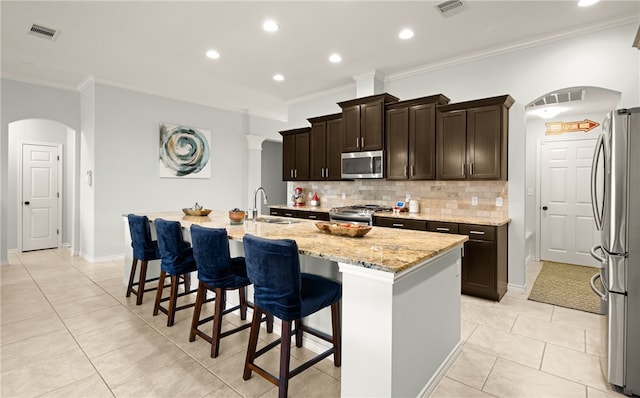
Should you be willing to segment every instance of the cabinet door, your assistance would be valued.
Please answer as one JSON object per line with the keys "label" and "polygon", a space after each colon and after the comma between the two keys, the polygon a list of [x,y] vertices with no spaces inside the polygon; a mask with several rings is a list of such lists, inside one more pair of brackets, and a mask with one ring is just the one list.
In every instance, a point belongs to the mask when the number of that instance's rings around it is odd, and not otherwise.
{"label": "cabinet door", "polygon": [[464,255],[462,263],[462,293],[492,299],[498,299],[496,292],[496,267],[495,242],[476,240],[471,237],[469,241],[465,242],[464,249]]}
{"label": "cabinet door", "polygon": [[289,181],[294,180],[294,174],[296,154],[295,135],[292,134],[283,136],[283,146],[282,177],[283,181]]}
{"label": "cabinet door", "polygon": [[342,135],[342,119],[334,119],[326,122],[326,152],[325,175],[325,180],[341,180],[341,155],[342,149],[341,145]]}
{"label": "cabinet door", "polygon": [[489,106],[474,108],[467,110],[467,146],[468,178],[484,180],[501,178],[501,150],[503,143],[501,109],[500,105]]}
{"label": "cabinet door", "polygon": [[342,108],[342,152],[354,152],[360,150],[360,106],[357,105]]}
{"label": "cabinet door", "polygon": [[326,148],[327,126],[326,122],[320,122],[312,124],[310,135],[311,135],[310,142],[310,180],[320,180],[324,179],[324,171],[326,160]]}
{"label": "cabinet door", "polygon": [[295,165],[294,180],[310,180],[310,158],[309,154],[310,148],[310,132],[302,133],[295,134]]}
{"label": "cabinet door", "polygon": [[389,180],[402,180],[407,179],[409,140],[409,108],[399,108],[386,111],[385,127],[386,139],[386,178]]}
{"label": "cabinet door", "polygon": [[437,151],[437,164],[436,171],[438,179],[445,180],[460,180],[466,178],[466,119],[466,110],[454,110],[456,111],[440,112],[438,116],[436,145]]}
{"label": "cabinet door", "polygon": [[435,179],[436,175],[435,159],[436,150],[435,146],[436,140],[436,133],[435,106],[434,104],[412,106],[409,110],[409,171],[409,179],[420,180]]}
{"label": "cabinet door", "polygon": [[360,131],[361,141],[360,150],[364,151],[383,150],[384,134],[383,130],[384,126],[384,102],[381,100],[360,105],[361,119]]}

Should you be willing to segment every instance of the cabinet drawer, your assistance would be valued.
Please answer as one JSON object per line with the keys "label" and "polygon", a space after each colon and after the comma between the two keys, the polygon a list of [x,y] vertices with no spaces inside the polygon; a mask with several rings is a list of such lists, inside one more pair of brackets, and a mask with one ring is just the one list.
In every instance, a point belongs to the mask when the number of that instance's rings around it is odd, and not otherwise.
{"label": "cabinet drawer", "polygon": [[396,228],[417,230],[426,231],[427,229],[427,222],[424,220],[420,220],[404,219],[389,217],[374,217],[374,225],[377,226]]}
{"label": "cabinet drawer", "polygon": [[427,230],[431,232],[449,233],[453,234],[457,234],[459,231],[459,227],[457,223],[439,222],[430,221],[427,225]]}
{"label": "cabinet drawer", "polygon": [[312,211],[308,211],[298,210],[297,213],[297,218],[308,219],[322,221],[329,221],[329,214],[325,212]]}
{"label": "cabinet drawer", "polygon": [[290,217],[297,217],[298,215],[298,211],[296,210],[285,209],[277,208],[270,208],[269,214],[273,216]]}
{"label": "cabinet drawer", "polygon": [[495,241],[495,227],[491,226],[478,225],[466,224],[459,224],[459,233],[461,234],[468,235],[470,239],[480,240]]}

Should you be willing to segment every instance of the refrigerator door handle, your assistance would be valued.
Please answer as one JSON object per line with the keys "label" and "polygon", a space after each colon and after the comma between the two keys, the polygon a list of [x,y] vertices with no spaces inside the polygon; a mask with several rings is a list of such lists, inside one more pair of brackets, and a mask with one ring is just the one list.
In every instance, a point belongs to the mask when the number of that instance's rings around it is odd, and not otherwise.
{"label": "refrigerator door handle", "polygon": [[597,251],[599,250],[602,251],[603,249],[601,245],[597,245],[593,247],[592,247],[590,251],[592,257],[597,260],[601,263],[601,268],[605,267],[606,261],[605,257],[598,255]]}
{"label": "refrigerator door handle", "polygon": [[[600,134],[597,141],[593,159],[592,161],[591,176],[591,192],[592,208],[597,230],[602,230],[602,221],[603,211],[598,207],[597,186],[596,188],[597,180],[597,168],[600,158],[601,154],[604,154],[604,140],[605,136],[604,134]],[[593,256],[593,250],[592,253]]]}
{"label": "refrigerator door handle", "polygon": [[595,285],[595,281],[599,278],[601,277],[600,273],[596,273],[591,277],[590,282],[591,289],[603,300],[606,298],[606,294],[598,289]]}

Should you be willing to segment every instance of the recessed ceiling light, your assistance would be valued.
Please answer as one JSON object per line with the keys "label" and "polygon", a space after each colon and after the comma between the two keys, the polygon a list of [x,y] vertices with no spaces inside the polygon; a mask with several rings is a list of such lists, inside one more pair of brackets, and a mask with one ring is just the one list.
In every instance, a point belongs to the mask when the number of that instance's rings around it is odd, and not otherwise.
{"label": "recessed ceiling light", "polygon": [[276,22],[272,20],[268,20],[263,23],[263,29],[268,32],[273,32],[277,31],[279,27],[278,26]]}
{"label": "recessed ceiling light", "polygon": [[281,74],[276,74],[273,76],[273,80],[278,81],[282,81],[284,80],[284,76]]}
{"label": "recessed ceiling light", "polygon": [[220,58],[220,53],[219,55],[218,51],[211,49],[213,50],[209,50],[206,52],[206,56],[211,59],[216,59]]}
{"label": "recessed ceiling light", "polygon": [[399,34],[399,38],[405,40],[412,38],[414,36],[414,32],[410,29],[406,28],[402,30],[401,30]]}
{"label": "recessed ceiling light", "polygon": [[334,63],[338,63],[342,61],[342,59],[340,55],[336,53],[332,54],[331,54],[329,58],[330,62]]}
{"label": "recessed ceiling light", "polygon": [[600,0],[581,0],[578,2],[578,6],[583,7],[587,7],[592,5],[598,2]]}

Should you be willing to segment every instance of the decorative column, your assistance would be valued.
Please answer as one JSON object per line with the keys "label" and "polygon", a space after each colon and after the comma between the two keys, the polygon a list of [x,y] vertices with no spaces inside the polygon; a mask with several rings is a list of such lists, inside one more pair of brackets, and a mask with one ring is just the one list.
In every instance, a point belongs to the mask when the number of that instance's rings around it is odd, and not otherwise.
{"label": "decorative column", "polygon": [[261,180],[262,148],[262,144],[266,137],[247,134],[245,136],[247,140],[247,145],[248,149],[247,154],[248,158],[247,177],[247,203],[246,210],[253,210],[254,192],[261,184]]}

